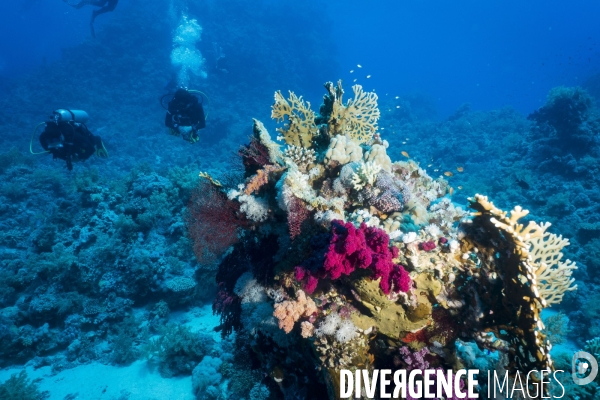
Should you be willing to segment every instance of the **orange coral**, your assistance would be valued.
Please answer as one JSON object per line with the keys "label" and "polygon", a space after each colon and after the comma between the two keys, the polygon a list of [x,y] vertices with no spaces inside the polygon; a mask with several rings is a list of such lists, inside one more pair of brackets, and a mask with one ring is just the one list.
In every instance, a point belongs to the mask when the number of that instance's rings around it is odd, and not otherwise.
{"label": "orange coral", "polygon": [[299,290],[296,295],[296,301],[290,300],[275,304],[275,309],[273,314],[279,321],[279,328],[284,330],[287,333],[291,332],[296,321],[297,321],[302,317],[308,317],[318,311],[315,302],[309,297],[307,298],[303,290]]}
{"label": "orange coral", "polygon": [[257,173],[250,178],[247,183],[244,191],[247,196],[251,194],[259,191],[262,186],[266,185],[269,181],[269,175],[272,173],[278,172],[283,170],[283,168],[279,166],[273,165],[265,165],[263,169],[258,170]]}
{"label": "orange coral", "polygon": [[402,342],[406,343],[419,342],[426,343],[428,339],[427,334],[424,329],[422,329],[416,332],[410,332],[407,334],[405,336],[402,340]]}

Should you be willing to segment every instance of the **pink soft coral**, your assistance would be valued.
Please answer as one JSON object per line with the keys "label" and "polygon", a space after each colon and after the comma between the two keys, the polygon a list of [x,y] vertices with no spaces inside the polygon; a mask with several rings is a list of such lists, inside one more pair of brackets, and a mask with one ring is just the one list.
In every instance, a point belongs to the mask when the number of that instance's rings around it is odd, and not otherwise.
{"label": "pink soft coral", "polygon": [[299,290],[296,295],[296,301],[288,300],[275,304],[274,308],[275,308],[273,315],[279,320],[279,328],[284,330],[287,333],[291,332],[296,321],[302,317],[309,317],[318,311],[314,302],[310,297],[306,297],[305,293],[301,290]]}
{"label": "pink soft coral", "polygon": [[323,269],[314,273],[301,267],[296,267],[296,279],[301,280],[307,278],[304,288],[309,294],[315,290],[319,278],[339,279],[343,275],[349,275],[357,268],[372,270],[372,279],[380,279],[380,288],[385,294],[389,294],[391,290],[407,292],[410,287],[410,279],[408,274],[402,266],[394,264],[392,260],[399,255],[396,247],[389,248],[389,237],[385,231],[374,227],[368,227],[363,223],[358,229],[350,222],[345,223],[336,219],[332,223],[332,235],[329,246],[324,259]]}

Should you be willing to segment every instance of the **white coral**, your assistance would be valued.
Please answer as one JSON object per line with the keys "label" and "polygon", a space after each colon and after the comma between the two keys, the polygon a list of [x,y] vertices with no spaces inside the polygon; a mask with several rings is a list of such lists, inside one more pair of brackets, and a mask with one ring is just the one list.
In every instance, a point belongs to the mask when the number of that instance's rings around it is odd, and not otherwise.
{"label": "white coral", "polygon": [[351,320],[348,319],[341,321],[341,322],[337,331],[335,335],[337,341],[341,343],[345,343],[357,337],[359,334],[356,327]]}
{"label": "white coral", "polygon": [[356,172],[352,176],[352,182],[355,190],[359,190],[363,189],[367,185],[374,185],[377,175],[382,169],[381,165],[374,161],[368,161],[364,163],[361,163]]}
{"label": "white coral", "polygon": [[336,333],[338,327],[341,322],[341,318],[339,314],[335,312],[332,312],[323,320],[319,326],[319,328],[315,330],[315,334],[319,337],[326,335],[332,335]]}
{"label": "white coral", "polygon": [[256,279],[253,278],[253,274],[250,272],[245,272],[237,281],[234,289],[234,293],[240,297],[242,304],[249,303],[257,303],[266,301],[267,299],[264,287],[259,284]]}
{"label": "white coral", "polygon": [[442,234],[442,232],[439,227],[435,224],[429,224],[424,228],[426,233],[433,238],[437,238],[441,236]]}
{"label": "white coral", "polygon": [[391,172],[392,163],[390,158],[387,154],[386,149],[383,145],[375,144],[365,153],[364,158],[365,162],[371,162],[380,165],[382,169],[388,172]]}
{"label": "white coral", "polygon": [[408,244],[413,242],[416,241],[418,236],[417,236],[416,232],[409,232],[405,234],[404,234],[402,238],[403,243]]}
{"label": "white coral", "polygon": [[337,135],[331,139],[328,149],[325,155],[325,163],[328,164],[335,161],[342,165],[352,162],[361,160],[363,155],[362,148],[354,141],[344,135]]}

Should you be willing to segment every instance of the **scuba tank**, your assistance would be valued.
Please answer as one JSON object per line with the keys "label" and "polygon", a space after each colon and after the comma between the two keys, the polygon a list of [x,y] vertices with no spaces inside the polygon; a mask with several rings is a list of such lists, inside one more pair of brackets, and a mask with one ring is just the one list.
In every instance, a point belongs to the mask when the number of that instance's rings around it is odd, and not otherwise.
{"label": "scuba tank", "polygon": [[56,123],[63,122],[70,122],[70,121],[82,123],[87,123],[89,116],[86,111],[80,110],[58,109],[53,112],[53,118]]}
{"label": "scuba tank", "polygon": [[[49,151],[45,150],[41,152],[33,152],[33,140],[39,128],[43,125],[65,123],[71,122],[84,124],[88,121],[89,117],[88,113],[82,110],[56,109],[49,118],[49,121],[40,123],[36,126],[32,134],[30,142],[30,150],[31,154],[41,154],[46,153]],[[48,143],[48,148],[51,149],[55,149],[63,147],[63,142],[61,140]]]}

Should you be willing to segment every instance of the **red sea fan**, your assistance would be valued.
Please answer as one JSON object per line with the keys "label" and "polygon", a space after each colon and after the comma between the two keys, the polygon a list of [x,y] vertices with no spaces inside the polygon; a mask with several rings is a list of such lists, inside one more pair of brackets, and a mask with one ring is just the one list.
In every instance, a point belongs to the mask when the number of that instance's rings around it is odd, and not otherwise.
{"label": "red sea fan", "polygon": [[252,173],[266,165],[271,164],[268,149],[255,137],[250,137],[250,144],[239,146],[238,155],[242,158],[243,164],[247,171],[251,171]]}
{"label": "red sea fan", "polygon": [[232,245],[238,241],[239,231],[247,225],[247,220],[240,211],[238,203],[228,198],[218,187],[206,180],[202,180],[197,188],[193,192],[188,206],[187,223],[189,235],[193,243],[193,249],[199,263],[204,264],[212,264]]}

